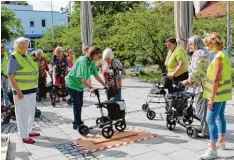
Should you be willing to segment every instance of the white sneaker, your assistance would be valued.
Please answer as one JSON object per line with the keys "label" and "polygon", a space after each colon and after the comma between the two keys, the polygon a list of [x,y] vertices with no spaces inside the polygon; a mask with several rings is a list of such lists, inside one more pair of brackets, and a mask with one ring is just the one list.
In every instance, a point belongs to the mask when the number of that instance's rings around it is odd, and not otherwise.
{"label": "white sneaker", "polygon": [[223,142],[217,142],[216,145],[217,150],[218,149],[225,150],[226,149],[225,146],[225,142],[221,143]]}
{"label": "white sneaker", "polygon": [[213,150],[213,149],[209,147],[205,153],[200,157],[202,160],[210,160],[216,158],[217,158],[217,150]]}

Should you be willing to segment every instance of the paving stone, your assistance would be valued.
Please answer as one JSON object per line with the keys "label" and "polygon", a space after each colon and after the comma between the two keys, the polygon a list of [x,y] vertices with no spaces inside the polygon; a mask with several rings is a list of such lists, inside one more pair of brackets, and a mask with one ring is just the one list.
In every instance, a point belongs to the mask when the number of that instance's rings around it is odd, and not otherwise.
{"label": "paving stone", "polygon": [[57,148],[51,146],[50,148],[42,148],[30,151],[32,153],[32,157],[36,160],[39,159],[46,158],[57,155],[61,155],[61,153],[58,149],[57,151]]}
{"label": "paving stone", "polygon": [[57,156],[53,156],[46,158],[40,159],[43,160],[68,160],[68,158],[66,156],[62,155],[55,155]]}
{"label": "paving stone", "polygon": [[189,160],[196,160],[200,159],[200,155],[197,153],[195,153],[189,150],[185,149],[182,150],[181,150],[168,154],[167,153],[167,157],[168,157],[174,160],[188,160],[188,156],[189,158]]}
{"label": "paving stone", "polygon": [[167,142],[161,142],[163,143],[159,143],[154,145],[148,146],[159,153],[163,155],[166,154],[170,153],[184,149],[184,148],[181,147],[175,144],[174,144]]}
{"label": "paving stone", "polygon": [[144,160],[142,159],[151,160],[156,160],[154,159],[163,160],[171,160],[173,159],[169,158],[166,156],[155,151],[150,151],[152,152],[149,152],[135,156],[133,156],[134,159],[139,160]]}

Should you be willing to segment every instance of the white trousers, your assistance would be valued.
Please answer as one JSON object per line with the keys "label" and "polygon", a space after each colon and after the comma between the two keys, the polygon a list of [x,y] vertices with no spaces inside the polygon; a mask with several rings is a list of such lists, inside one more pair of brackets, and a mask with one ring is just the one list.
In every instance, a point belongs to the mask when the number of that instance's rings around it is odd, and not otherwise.
{"label": "white trousers", "polygon": [[17,124],[18,131],[21,138],[29,138],[29,133],[33,132],[32,131],[34,119],[35,114],[36,100],[36,93],[32,93],[30,94],[26,94],[23,99],[19,100],[17,95],[14,95],[15,111],[16,116]]}

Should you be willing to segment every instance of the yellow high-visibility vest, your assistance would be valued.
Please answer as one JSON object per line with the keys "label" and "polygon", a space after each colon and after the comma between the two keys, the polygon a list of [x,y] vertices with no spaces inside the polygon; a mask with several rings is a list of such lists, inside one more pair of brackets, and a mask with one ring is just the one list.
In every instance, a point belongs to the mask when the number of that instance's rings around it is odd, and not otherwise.
{"label": "yellow high-visibility vest", "polygon": [[203,97],[210,99],[212,95],[211,95],[214,76],[214,64],[216,59],[220,57],[222,60],[223,67],[221,75],[221,80],[220,80],[216,96],[214,98],[214,102],[222,102],[227,101],[232,99],[232,83],[231,74],[232,70],[231,61],[229,57],[225,53],[221,52],[219,52],[213,60],[208,68],[207,73],[207,80],[204,87]]}
{"label": "yellow high-visibility vest", "polygon": [[6,77],[7,73],[6,74],[7,71],[7,67],[8,59],[9,57],[7,53],[5,51],[4,56],[1,66],[1,70],[2,72]]}
{"label": "yellow high-visibility vest", "polygon": [[21,90],[33,89],[34,88],[38,86],[38,76],[39,76],[38,72],[39,68],[38,65],[29,54],[26,53],[25,56],[28,58],[29,62],[20,54],[16,52],[15,52],[11,54],[16,58],[16,59],[20,66],[22,66],[23,69],[21,70],[17,70],[15,74],[15,78],[18,85]]}

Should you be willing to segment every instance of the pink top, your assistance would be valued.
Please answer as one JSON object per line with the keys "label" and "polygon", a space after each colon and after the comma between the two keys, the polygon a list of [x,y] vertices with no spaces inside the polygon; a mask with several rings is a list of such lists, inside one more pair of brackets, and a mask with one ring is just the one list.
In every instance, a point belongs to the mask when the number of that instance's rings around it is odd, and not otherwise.
{"label": "pink top", "polygon": [[68,64],[69,68],[72,68],[73,67],[73,63],[72,59],[68,58]]}

